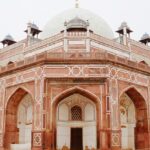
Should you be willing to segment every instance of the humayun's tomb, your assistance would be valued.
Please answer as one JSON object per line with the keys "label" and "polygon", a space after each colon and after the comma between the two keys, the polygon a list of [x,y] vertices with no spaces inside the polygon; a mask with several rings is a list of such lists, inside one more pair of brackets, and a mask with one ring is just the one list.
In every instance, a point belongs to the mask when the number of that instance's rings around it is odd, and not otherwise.
{"label": "humayun's tomb", "polygon": [[139,41],[132,40],[130,35],[133,31],[124,21],[117,30],[118,36],[114,38],[114,33],[108,24],[100,17],[87,10],[80,8],[76,4],[76,7],[61,13],[49,21],[43,30],[40,30],[36,24],[29,22],[25,31],[27,35],[23,40],[16,42],[11,35],[7,35],[0,43],[4,46],[0,50],[0,150],[150,150],[150,45],[149,47],[150,37],[148,34],[144,34]]}

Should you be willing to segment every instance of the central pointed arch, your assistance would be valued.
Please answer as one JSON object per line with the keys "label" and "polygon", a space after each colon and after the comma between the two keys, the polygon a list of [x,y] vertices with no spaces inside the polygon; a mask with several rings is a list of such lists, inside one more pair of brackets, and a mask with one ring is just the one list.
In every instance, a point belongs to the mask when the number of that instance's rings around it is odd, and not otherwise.
{"label": "central pointed arch", "polygon": [[[53,99],[52,108],[52,114],[55,114],[51,117],[53,117],[52,120],[53,136],[55,136],[55,137],[52,138],[55,140],[53,143],[55,143],[54,147],[56,147],[56,130],[57,124],[56,125],[57,119],[57,108],[61,102],[62,101],[67,98],[71,96],[76,95],[76,94],[81,95],[81,96],[86,98],[94,104],[95,108],[96,118],[95,117],[96,121],[96,132],[99,132],[100,126],[101,114],[100,116],[101,112],[100,111],[101,103],[100,99],[94,94],[89,91],[86,90],[80,87],[72,87],[74,88],[70,88],[62,92],[57,96]],[[97,144],[99,143],[99,140],[98,133],[96,138],[97,140]],[[91,109],[89,105],[88,107],[90,109]],[[98,147],[99,147],[99,145],[97,145]]]}
{"label": "central pointed arch", "polygon": [[[65,98],[70,96],[71,95],[76,93],[80,94],[85,97],[86,97],[91,100],[91,101],[95,103],[97,112],[97,119],[100,120],[100,108],[101,102],[99,98],[94,94],[89,91],[86,90],[82,88],[77,86],[77,87],[70,88],[64,91],[57,96],[53,99],[52,108],[52,114],[56,114],[56,108],[59,102]],[[55,126],[55,121],[56,123],[55,119],[57,118],[53,117],[53,126]],[[98,122],[98,128],[99,126],[99,120]]]}

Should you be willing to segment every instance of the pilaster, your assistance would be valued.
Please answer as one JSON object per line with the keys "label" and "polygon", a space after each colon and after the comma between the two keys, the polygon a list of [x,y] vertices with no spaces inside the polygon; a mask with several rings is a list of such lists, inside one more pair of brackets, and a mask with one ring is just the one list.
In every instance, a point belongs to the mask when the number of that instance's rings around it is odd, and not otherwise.
{"label": "pilaster", "polygon": [[148,106],[147,110],[148,108],[148,113],[147,118],[148,116],[147,120],[148,118],[148,133],[147,137],[148,135],[147,140],[148,138],[147,142],[149,149],[150,147],[150,77],[149,79],[148,92]]}
{"label": "pilaster", "polygon": [[109,82],[109,87],[110,101],[111,117],[111,137],[110,135],[111,141],[111,150],[120,150],[121,148],[121,135],[120,120],[120,116],[119,112],[120,112],[119,108],[119,104],[118,87],[118,82],[117,78],[115,74],[116,74],[116,70],[112,70],[113,74],[112,72],[112,77],[110,78],[108,82]]}
{"label": "pilaster", "polygon": [[99,134],[100,136],[99,135],[100,139],[100,149],[103,150],[109,150],[110,148],[110,125],[109,127],[110,121],[108,116],[110,115],[109,104],[110,106],[109,99],[109,85],[107,80],[102,87],[100,88],[102,88],[101,91],[102,96],[101,103],[102,101],[101,108],[102,122],[100,123],[101,125]]}
{"label": "pilaster", "polygon": [[32,139],[32,150],[42,150],[44,147],[44,139],[43,122],[43,105],[44,89],[44,80],[42,72],[42,70],[40,67],[38,71],[37,69],[35,81],[35,93],[34,110],[34,117],[33,122]]}
{"label": "pilaster", "polygon": [[2,80],[0,82],[0,92],[1,90],[0,95],[0,150],[4,150],[4,131],[5,133],[4,129],[5,130],[4,126],[5,126],[4,120],[6,119],[4,119],[5,115],[4,117],[5,105],[5,91],[6,85],[5,87],[5,82],[6,81]]}

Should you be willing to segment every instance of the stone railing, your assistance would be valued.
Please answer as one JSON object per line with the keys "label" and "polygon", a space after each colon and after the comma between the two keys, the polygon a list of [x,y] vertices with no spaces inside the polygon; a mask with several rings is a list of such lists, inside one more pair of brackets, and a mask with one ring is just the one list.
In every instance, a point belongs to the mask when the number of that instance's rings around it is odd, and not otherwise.
{"label": "stone railing", "polygon": [[32,65],[33,66],[39,64],[49,63],[52,64],[67,64],[65,63],[74,64],[86,64],[88,63],[93,64],[107,63],[111,63],[117,65],[125,66],[131,69],[134,69],[138,71],[141,71],[147,74],[150,74],[150,66],[140,63],[132,61],[126,58],[119,57],[115,55],[111,54],[107,52],[85,53],[87,52],[83,53],[56,53],[48,52],[44,52],[39,54],[38,54],[24,59],[24,60],[12,63],[6,66],[0,68],[0,75],[4,75],[3,74],[8,72],[26,68],[27,67]]}
{"label": "stone railing", "polygon": [[86,37],[87,36],[87,32],[67,32],[67,37],[76,37],[74,38],[81,37]]}
{"label": "stone railing", "polygon": [[24,43],[18,42],[20,43],[16,43],[12,45],[6,47],[2,49],[1,48],[0,55],[0,61],[2,61],[9,58],[21,53],[22,53],[23,50],[25,46],[25,43]]}
{"label": "stone railing", "polygon": [[1,49],[0,48],[1,52],[1,53],[14,49],[21,47],[23,47],[26,42],[26,39],[23,40],[18,42],[14,44],[8,46]]}
{"label": "stone railing", "polygon": [[[60,42],[63,41],[64,37],[64,32],[61,33],[56,35],[55,35],[49,38],[45,39],[30,46],[26,47],[25,46],[25,41],[27,40],[24,40],[20,42],[7,47],[2,49],[1,50],[0,56],[1,60],[5,59],[13,56],[18,54],[16,53],[21,53],[23,52],[24,54],[32,52],[35,52],[41,49],[43,49],[50,46]],[[100,44],[108,46],[106,47],[111,47],[115,49],[123,51],[130,52],[129,47],[122,44],[118,43],[113,40],[105,38],[96,34],[90,32],[89,37],[91,41],[95,41],[96,43],[100,43]],[[79,39],[88,37],[87,36],[87,32],[67,32],[67,38],[74,38]],[[148,52],[149,52],[150,48],[149,47],[142,44],[138,42],[136,42],[132,40],[130,40],[131,43],[143,49]]]}
{"label": "stone railing", "polygon": [[150,46],[146,45],[145,44],[138,41],[136,41],[132,39],[128,39],[128,43],[129,42],[134,45],[141,48],[142,49],[149,51],[150,51]]}
{"label": "stone railing", "polygon": [[104,43],[102,44],[109,46],[107,47],[112,47],[118,49],[126,51],[130,51],[129,50],[128,46],[126,46],[117,42],[110,39],[108,39],[99,35],[92,33],[90,33],[90,39],[91,39],[100,43]]}
{"label": "stone railing", "polygon": [[24,53],[29,52],[36,51],[36,50],[44,48],[54,44],[59,41],[62,41],[64,37],[64,33],[59,33],[61,34],[58,34],[49,38],[45,39],[30,46],[25,48],[24,51]]}

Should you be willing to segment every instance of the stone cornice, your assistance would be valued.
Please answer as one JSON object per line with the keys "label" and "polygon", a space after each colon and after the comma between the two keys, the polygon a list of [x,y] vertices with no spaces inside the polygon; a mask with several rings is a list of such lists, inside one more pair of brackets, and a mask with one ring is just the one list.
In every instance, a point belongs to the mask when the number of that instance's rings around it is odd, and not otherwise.
{"label": "stone cornice", "polygon": [[112,65],[123,67],[129,70],[134,70],[135,72],[139,72],[142,74],[150,75],[150,67],[147,65],[140,63],[135,62],[130,60],[126,58],[122,58],[115,55],[111,54],[107,52],[86,53],[57,53],[45,52],[37,55],[35,55],[31,57],[29,57],[21,61],[15,62],[4,67],[1,67],[0,70],[0,76],[11,74],[14,72],[20,72],[18,71],[38,66],[40,66],[46,64],[62,64],[60,65],[73,64],[114,64]]}

